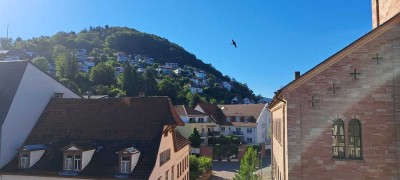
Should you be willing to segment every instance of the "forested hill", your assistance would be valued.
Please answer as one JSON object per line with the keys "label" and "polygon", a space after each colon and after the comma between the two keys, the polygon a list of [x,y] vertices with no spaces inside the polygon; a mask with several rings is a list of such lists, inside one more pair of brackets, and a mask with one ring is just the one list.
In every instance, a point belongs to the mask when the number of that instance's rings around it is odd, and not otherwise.
{"label": "forested hill", "polygon": [[[48,71],[54,70],[54,75],[62,82],[68,86],[84,94],[88,91],[98,94],[109,94],[109,96],[134,96],[143,91],[148,95],[168,95],[177,104],[192,104],[199,101],[215,103],[230,103],[230,100],[237,96],[240,100],[244,98],[249,98],[256,101],[262,97],[256,97],[247,85],[225,76],[211,65],[205,63],[178,45],[156,35],[148,34],[126,27],[91,27],[78,33],[72,32],[59,32],[51,36],[43,36],[25,40],[18,38],[14,39],[0,38],[1,50],[10,50],[27,52],[34,63]],[[177,63],[183,74],[160,73],[160,67],[163,68],[165,63]],[[139,57],[151,58],[155,63],[144,63],[134,62]],[[204,83],[196,80],[195,72],[201,72],[205,74]],[[129,59],[128,63],[122,61],[118,55],[122,54]],[[197,93],[190,92],[191,88],[200,88],[203,90]],[[81,68],[86,64],[92,64],[86,72]],[[224,81],[233,87],[229,90],[223,86]],[[8,57],[6,53],[0,54],[0,60]],[[118,68],[128,70],[124,72],[117,73]],[[173,89],[177,93],[172,93]]]}

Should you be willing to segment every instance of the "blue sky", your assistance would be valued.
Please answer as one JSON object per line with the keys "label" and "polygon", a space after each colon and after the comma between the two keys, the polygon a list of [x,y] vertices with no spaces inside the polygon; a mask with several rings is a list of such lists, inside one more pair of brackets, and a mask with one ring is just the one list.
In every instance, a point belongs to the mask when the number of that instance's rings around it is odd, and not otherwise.
{"label": "blue sky", "polygon": [[[295,71],[300,71],[302,74],[372,29],[371,14],[371,2],[364,0],[340,0],[330,1],[320,0],[284,1],[258,0],[249,1],[229,0],[195,0],[191,1],[183,0],[158,1],[150,0],[121,0],[115,1],[107,0],[37,0],[33,1],[23,0],[0,0],[0,36],[5,38],[7,26],[9,23],[9,36],[13,38],[20,37],[24,39],[45,35],[49,36],[59,31],[79,31],[90,26],[125,26],[147,33],[158,35],[178,44],[195,55],[206,63],[210,63],[224,74],[248,85],[255,93],[268,97],[272,97],[275,91],[293,80]],[[236,49],[230,45],[231,39],[235,39],[238,45]]]}

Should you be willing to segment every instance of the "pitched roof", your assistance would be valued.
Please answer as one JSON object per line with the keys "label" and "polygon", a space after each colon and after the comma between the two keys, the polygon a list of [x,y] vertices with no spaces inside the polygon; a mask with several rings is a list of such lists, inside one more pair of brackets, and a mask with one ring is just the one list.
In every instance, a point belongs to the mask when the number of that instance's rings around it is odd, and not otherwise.
{"label": "pitched roof", "polygon": [[28,63],[27,61],[0,61],[0,125],[2,125],[7,115],[9,109],[16,93],[24,73]]}
{"label": "pitched roof", "polygon": [[207,114],[201,112],[189,107],[190,106],[184,105],[177,105],[179,106],[175,106],[176,111],[178,115],[191,116],[207,116]]}
{"label": "pitched roof", "polygon": [[190,143],[190,141],[184,137],[178,132],[176,132],[175,135],[175,143],[176,147],[175,151],[178,151],[187,145],[191,144]]}
{"label": "pitched roof", "polygon": [[323,71],[327,69],[341,60],[346,56],[353,52],[357,50],[362,46],[368,43],[381,35],[392,28],[394,26],[400,24],[400,13],[399,13],[393,17],[389,20],[384,23],[366,34],[344,48],[311,69],[279,90],[278,90],[273,99],[269,105],[269,107],[273,107],[280,99],[281,92],[287,90],[291,91],[295,89]]}
{"label": "pitched roof", "polygon": [[247,117],[251,116],[253,117],[257,120],[262,112],[266,106],[265,104],[231,104],[229,105],[219,105],[217,106],[221,109],[225,116],[234,116]]}
{"label": "pitched roof", "polygon": [[129,177],[136,179],[148,179],[154,167],[163,131],[163,125],[183,125],[182,121],[176,113],[168,97],[142,97],[138,98],[87,99],[73,99],[53,98],[50,102],[24,144],[24,145],[37,144],[47,144],[47,150],[40,160],[31,168],[22,172],[18,170],[18,156],[1,170],[4,172],[53,175],[62,173],[63,161],[62,148],[68,146],[71,142],[75,142],[85,144],[91,143],[95,146],[96,150],[90,162],[85,169],[80,172],[78,176],[97,177],[106,177],[111,178],[115,176],[119,168],[117,152],[126,148],[135,147],[141,154],[137,165]]}
{"label": "pitched roof", "polygon": [[224,114],[218,106],[214,104],[203,103],[199,103],[198,106],[207,114],[211,117],[211,119],[218,124],[225,125],[230,125],[230,122],[226,122],[226,118]]}

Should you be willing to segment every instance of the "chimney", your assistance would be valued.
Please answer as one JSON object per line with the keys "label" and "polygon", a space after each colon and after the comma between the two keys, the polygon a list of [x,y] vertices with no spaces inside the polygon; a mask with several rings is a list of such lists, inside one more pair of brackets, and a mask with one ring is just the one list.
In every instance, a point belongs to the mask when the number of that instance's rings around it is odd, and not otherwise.
{"label": "chimney", "polygon": [[55,93],[54,96],[54,98],[63,98],[63,94],[65,93]]}
{"label": "chimney", "polygon": [[145,97],[145,92],[139,92],[139,97]]}
{"label": "chimney", "polygon": [[300,71],[295,71],[295,80],[297,80],[300,76]]}

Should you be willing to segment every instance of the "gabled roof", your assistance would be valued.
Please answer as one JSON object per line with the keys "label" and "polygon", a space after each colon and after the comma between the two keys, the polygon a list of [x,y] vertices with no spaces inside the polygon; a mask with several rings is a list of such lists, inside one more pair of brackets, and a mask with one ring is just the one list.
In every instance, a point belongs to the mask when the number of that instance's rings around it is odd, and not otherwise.
{"label": "gabled roof", "polygon": [[91,150],[95,149],[95,147],[94,143],[86,142],[71,142],[70,144],[66,146],[61,148],[60,150],[65,151],[72,147],[76,147],[79,150],[84,151]]}
{"label": "gabled roof", "polygon": [[18,88],[26,68],[28,63],[27,61],[0,61],[0,125],[2,125],[6,117],[10,107]]}
{"label": "gabled roof", "polygon": [[188,105],[177,105],[179,106],[175,106],[176,111],[178,115],[183,116],[207,116],[207,114],[201,112],[189,107]]}
{"label": "gabled roof", "polygon": [[219,105],[217,106],[221,109],[225,116],[231,116],[248,117],[250,116],[257,120],[266,106],[265,104],[231,104],[229,105]]}
{"label": "gabled roof", "polygon": [[226,122],[226,118],[224,114],[218,106],[214,104],[203,103],[199,103],[198,106],[207,114],[212,118],[215,123],[222,125],[230,125],[230,122]]}
{"label": "gabled roof", "polygon": [[48,148],[46,152],[38,162],[28,170],[21,172],[18,169],[18,156],[1,170],[4,172],[32,174],[53,175],[57,174],[62,171],[63,163],[63,153],[62,148],[67,146],[72,142],[78,142],[91,143],[95,146],[96,150],[91,160],[84,170],[81,171],[78,176],[113,178],[118,171],[119,167],[118,160],[119,155],[116,152],[129,147],[135,147],[141,154],[137,165],[129,177],[135,179],[148,179],[156,163],[157,155],[163,131],[164,125],[183,125],[182,121],[176,113],[168,97],[142,97],[138,98],[87,99],[73,99],[53,98],[50,102],[28,137],[24,145],[35,144],[46,144]]}
{"label": "gabled roof", "polygon": [[[0,61],[0,125],[2,125],[3,124],[8,112],[12,102],[15,96],[23,76],[28,65],[29,64],[30,64],[35,67],[37,67],[36,66],[28,61],[24,60],[17,60],[15,61]],[[61,84],[61,83],[49,75],[38,68],[36,68],[40,71],[44,73],[56,81]],[[70,89],[68,89],[74,92],[76,92]]]}
{"label": "gabled roof", "polygon": [[277,92],[272,101],[269,105],[269,107],[273,107],[279,100],[278,98],[281,97],[281,93],[286,90],[291,91],[295,89],[303,84],[312,78],[330,67],[343,59],[343,58],[359,49],[361,47],[375,39],[384,33],[389,30],[394,26],[400,24],[400,13],[376,28],[372,30],[352,43],[347,46],[333,55],[311,69],[279,90]]}

